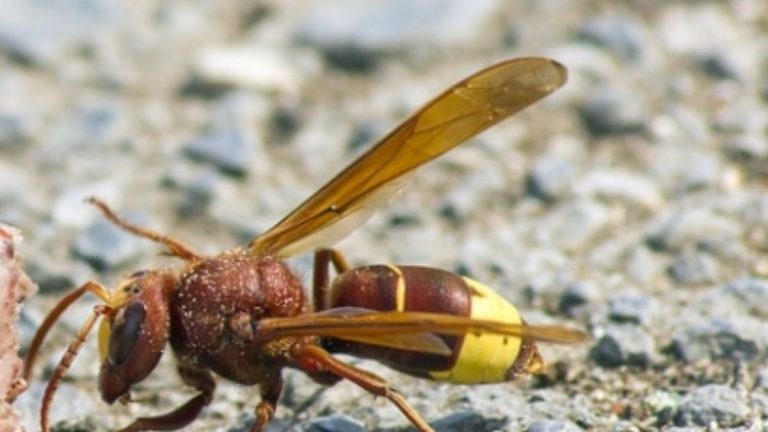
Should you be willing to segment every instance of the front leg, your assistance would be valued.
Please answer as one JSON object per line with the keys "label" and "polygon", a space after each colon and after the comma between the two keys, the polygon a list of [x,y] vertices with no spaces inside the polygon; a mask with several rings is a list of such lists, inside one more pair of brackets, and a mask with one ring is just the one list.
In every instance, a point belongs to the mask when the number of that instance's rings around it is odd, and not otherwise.
{"label": "front leg", "polygon": [[162,415],[150,417],[140,417],[128,426],[117,432],[159,431],[171,431],[183,428],[195,420],[200,414],[203,408],[211,402],[216,383],[209,371],[179,364],[178,371],[184,383],[195,388],[200,393],[175,410]]}

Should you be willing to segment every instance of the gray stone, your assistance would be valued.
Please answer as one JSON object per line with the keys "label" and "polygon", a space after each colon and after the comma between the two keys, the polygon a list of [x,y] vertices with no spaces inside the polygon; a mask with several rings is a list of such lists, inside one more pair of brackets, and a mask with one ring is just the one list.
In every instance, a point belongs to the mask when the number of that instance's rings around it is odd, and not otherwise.
{"label": "gray stone", "polygon": [[665,273],[665,265],[661,257],[653,252],[646,245],[643,244],[633,247],[627,258],[625,268],[627,275],[631,277],[634,281],[642,285],[647,285],[661,275]]}
{"label": "gray stone", "polygon": [[637,61],[642,59],[645,53],[647,36],[644,25],[631,15],[610,15],[606,14],[592,19],[585,24],[578,32],[578,37],[583,40],[605,48],[624,59]]}
{"label": "gray stone", "polygon": [[732,219],[718,214],[707,208],[677,210],[660,216],[650,223],[646,237],[648,244],[653,248],[666,251],[679,251],[689,248],[699,248],[715,253],[728,250],[730,244],[739,242],[742,232],[742,227]]}
{"label": "gray stone", "polygon": [[[105,425],[98,421],[99,417],[94,415],[93,406],[104,408],[103,403],[91,396],[93,392],[83,390],[72,384],[64,382],[60,385],[55,396],[51,409],[51,423],[55,430],[60,422],[67,422],[71,427],[72,423],[80,425],[79,429],[74,428],[71,430],[106,430]],[[22,423],[27,430],[40,430],[39,408],[46,386],[46,382],[34,382],[25,392],[21,394],[13,405],[22,415]],[[99,426],[94,428],[94,422]]]}
{"label": "gray stone", "polygon": [[545,200],[554,200],[559,198],[566,194],[571,186],[576,174],[575,168],[569,160],[560,158],[550,157],[538,159],[528,174],[526,185],[527,193]]}
{"label": "gray stone", "polygon": [[749,162],[750,161],[764,163],[768,153],[768,138],[759,134],[744,133],[731,137],[725,141],[725,147],[729,154],[737,161]]}
{"label": "gray stone", "polygon": [[106,182],[102,183],[76,183],[62,187],[51,206],[50,211],[53,223],[58,227],[71,227],[83,229],[96,220],[103,219],[100,213],[92,206],[83,201],[89,197],[94,196],[109,204],[119,201],[120,191],[116,182]]}
{"label": "gray stone", "polygon": [[670,267],[669,272],[673,279],[678,283],[685,285],[694,285],[708,283],[716,280],[719,273],[719,269],[717,261],[709,254],[698,252],[684,252],[675,258]]}
{"label": "gray stone", "polygon": [[737,300],[746,311],[762,319],[768,319],[768,280],[755,278],[741,278],[727,284],[723,289],[722,295],[727,295]]}
{"label": "gray stone", "polygon": [[672,350],[678,357],[687,362],[695,362],[703,360],[712,359],[752,360],[760,353],[760,325],[744,318],[733,317],[729,319],[712,319],[701,324],[693,324],[673,337]]}
{"label": "gray stone", "polygon": [[[88,263],[97,270],[101,271],[114,269],[125,265],[138,258],[144,250],[141,239],[117,227],[113,224],[105,220],[97,220],[85,229],[76,239],[74,245],[74,254]],[[130,219],[137,219],[128,217]]]}
{"label": "gray stone", "polygon": [[86,46],[94,41],[105,36],[116,29],[121,19],[121,11],[117,3],[101,0],[4,0],[2,6],[3,12],[0,16],[0,48],[10,54],[10,56],[24,63],[49,65],[69,51]]}
{"label": "gray stone", "polygon": [[644,368],[650,366],[655,353],[655,342],[646,331],[636,325],[626,324],[614,324],[607,327],[605,333],[590,350],[590,357],[599,365],[605,367],[633,366]]}
{"label": "gray stone", "polygon": [[572,315],[581,307],[595,301],[599,297],[600,291],[599,287],[592,283],[588,282],[575,282],[567,285],[560,298],[559,309],[563,314]]}
{"label": "gray stone", "polygon": [[681,402],[681,398],[678,394],[665,390],[657,390],[643,398],[643,406],[649,409],[652,414],[656,417],[656,423],[660,425],[668,424],[677,411],[677,409]]}
{"label": "gray stone", "polygon": [[32,123],[30,119],[21,115],[13,113],[4,113],[0,112],[0,152],[4,152],[10,150],[17,150],[23,148],[30,138],[32,133]]}
{"label": "gray stone", "polygon": [[619,169],[598,168],[593,170],[578,181],[574,188],[579,195],[607,199],[618,199],[628,203],[649,208],[657,208],[662,201],[661,193],[657,185],[647,176]]}
{"label": "gray stone", "polygon": [[362,432],[367,429],[360,422],[343,415],[331,415],[333,416],[318,417],[302,426],[302,430],[306,432]]}
{"label": "gray stone", "polygon": [[184,153],[192,159],[209,163],[227,174],[239,177],[247,175],[250,167],[250,163],[255,154],[258,144],[254,136],[241,129],[226,129],[205,135],[186,143],[184,147]]}
{"label": "gray stone", "polygon": [[619,420],[614,423],[611,427],[610,432],[639,432],[642,430],[632,422],[628,420]]}
{"label": "gray stone", "polygon": [[436,432],[451,432],[474,431],[490,431],[503,429],[507,422],[503,419],[488,419],[481,413],[473,411],[460,411],[446,416],[436,420],[430,424],[434,428]]}
{"label": "gray stone", "polygon": [[565,419],[572,413],[569,405],[571,401],[570,397],[560,392],[550,389],[539,389],[534,391],[528,400],[528,407],[533,413],[535,418],[560,419]]}
{"label": "gray stone", "polygon": [[758,370],[756,376],[756,386],[764,391],[768,391],[768,363],[764,363]]}
{"label": "gray stone", "polygon": [[274,92],[293,93],[303,85],[302,76],[291,63],[289,53],[255,46],[221,46],[202,49],[198,54],[194,68],[195,77],[201,80],[201,85],[226,88],[235,87]]}
{"label": "gray stone", "polygon": [[76,152],[89,151],[103,151],[106,147],[122,145],[130,140],[127,117],[118,103],[106,101],[90,102],[65,113],[59,117],[43,138],[45,157],[54,162],[58,162]]}
{"label": "gray stone", "polygon": [[189,162],[175,164],[169,168],[164,177],[163,184],[166,186],[180,189],[181,197],[177,206],[177,211],[180,217],[192,217],[205,215],[208,211],[209,206],[216,194],[222,181],[220,174],[212,167],[208,167],[188,166]]}
{"label": "gray stone", "polygon": [[768,126],[768,115],[763,110],[764,104],[754,99],[746,98],[723,107],[711,120],[712,126],[716,131],[729,136],[737,136],[741,134],[746,134],[762,136],[766,127]]}
{"label": "gray stone", "polygon": [[751,401],[751,407],[754,412],[761,418],[768,418],[768,396],[764,393],[753,392],[750,396]]}
{"label": "gray stone", "polygon": [[75,288],[86,280],[92,277],[92,272],[87,265],[77,262],[73,263],[67,262],[63,262],[45,257],[41,257],[33,261],[28,262],[25,269],[38,286],[42,294],[52,294],[59,295]]}
{"label": "gray stone", "polygon": [[[702,149],[700,145],[678,145],[674,142],[665,142],[656,151],[656,158],[652,168],[654,176],[668,189],[675,193],[683,193],[717,185],[721,182],[724,168],[723,164],[718,155]],[[692,135],[690,139],[696,142],[712,138],[700,138],[696,136],[704,133],[692,131],[685,134]]]}
{"label": "gray stone", "polygon": [[737,60],[732,56],[728,54],[728,51],[715,50],[704,55],[698,59],[701,67],[704,72],[717,79],[729,79],[738,80],[743,79],[745,75]]}
{"label": "gray stone", "polygon": [[315,2],[299,21],[295,32],[298,39],[323,51],[330,62],[347,70],[368,71],[378,63],[378,54],[407,50],[416,47],[448,48],[475,44],[488,34],[488,27],[504,3],[496,0],[482,0],[469,3],[459,0],[432,0],[416,2],[405,0],[371,3],[363,3],[353,0]]}
{"label": "gray stone", "polygon": [[610,297],[608,301],[608,310],[609,318],[616,322],[624,322],[638,324],[646,324],[654,319],[651,315],[655,309],[655,304],[653,299],[641,293],[620,293]]}
{"label": "gray stone", "polygon": [[531,423],[525,430],[525,432],[578,432],[582,430],[581,428],[569,421],[549,420],[541,420]]}
{"label": "gray stone", "polygon": [[588,244],[604,229],[610,225],[611,215],[608,206],[596,200],[587,198],[576,200],[569,200],[558,206],[543,218],[536,228],[536,235],[538,240],[549,245],[561,248],[578,250]]}
{"label": "gray stone", "polygon": [[750,410],[746,401],[739,392],[725,385],[710,384],[695,389],[684,397],[675,420],[676,424],[682,426],[709,426],[714,423],[721,427],[730,427],[737,426],[746,422],[750,414]]}
{"label": "gray stone", "polygon": [[644,132],[648,121],[645,107],[642,103],[642,96],[631,92],[625,89],[613,88],[609,86],[599,86],[597,90],[587,98],[583,105],[578,109],[582,121],[593,136],[600,136]]}

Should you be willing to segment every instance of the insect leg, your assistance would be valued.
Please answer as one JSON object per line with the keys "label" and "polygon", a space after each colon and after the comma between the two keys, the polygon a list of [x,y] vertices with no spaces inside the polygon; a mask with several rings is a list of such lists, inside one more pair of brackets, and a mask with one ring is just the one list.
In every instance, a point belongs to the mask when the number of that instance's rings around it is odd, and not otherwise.
{"label": "insect leg", "polygon": [[334,249],[321,249],[315,252],[313,275],[313,299],[315,310],[320,311],[329,308],[328,302],[329,276],[329,264],[333,264],[335,270],[337,274],[343,273],[350,269],[350,265],[342,253]]}
{"label": "insect leg", "polygon": [[275,379],[265,382],[260,385],[261,400],[257,405],[255,409],[256,419],[250,431],[251,432],[261,432],[273,417],[279,399],[282,392],[283,380],[278,374]]}
{"label": "insect leg", "polygon": [[89,197],[85,202],[95,205],[109,221],[121,228],[138,236],[146,238],[150,240],[164,244],[168,249],[171,255],[188,261],[193,260],[200,259],[201,255],[182,243],[182,242],[152,230],[146,229],[133,224],[119,217],[106,203],[95,197]]}
{"label": "insect leg", "polygon": [[399,393],[392,389],[384,379],[372,373],[342,362],[333,357],[330,353],[315,345],[305,345],[294,349],[293,356],[299,363],[311,370],[323,369],[338,376],[351,381],[373,395],[385,397],[393,403],[411,422],[417,429],[423,432],[433,432],[433,430],[407,402]]}
{"label": "insect leg", "polygon": [[174,410],[162,415],[151,417],[142,417],[137,419],[128,426],[119,430],[119,432],[134,432],[154,430],[163,430],[165,431],[181,429],[188,425],[199,416],[203,408],[211,402],[216,385],[211,373],[206,370],[191,367],[179,364],[178,371],[184,383],[193,387],[201,393],[188,400],[185,404]]}
{"label": "insect leg", "polygon": [[43,432],[48,432],[50,425],[50,410],[53,398],[62,378],[66,373],[97,320],[100,316],[111,313],[111,309],[105,305],[96,305],[92,313],[85,322],[79,331],[75,339],[70,343],[49,380],[44,393],[41,406],[41,428]]}

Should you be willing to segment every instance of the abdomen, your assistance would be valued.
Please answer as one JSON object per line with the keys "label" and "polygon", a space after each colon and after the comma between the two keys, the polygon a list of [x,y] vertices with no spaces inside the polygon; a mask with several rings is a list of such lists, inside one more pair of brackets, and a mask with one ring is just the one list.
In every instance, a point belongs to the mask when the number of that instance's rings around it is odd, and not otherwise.
{"label": "abdomen", "polygon": [[[523,322],[516,308],[489,288],[473,280],[438,269],[410,266],[379,265],[355,268],[337,277],[331,289],[330,307],[359,307],[385,311],[406,311],[439,313],[518,324]],[[345,341],[329,340],[325,343],[327,349],[337,352],[343,352],[380,361],[391,367],[416,376],[457,383],[470,384],[508,381],[530,368],[532,363],[541,362],[532,342],[509,336],[468,334],[463,336],[441,336],[451,350],[451,356],[445,356],[385,348]]]}

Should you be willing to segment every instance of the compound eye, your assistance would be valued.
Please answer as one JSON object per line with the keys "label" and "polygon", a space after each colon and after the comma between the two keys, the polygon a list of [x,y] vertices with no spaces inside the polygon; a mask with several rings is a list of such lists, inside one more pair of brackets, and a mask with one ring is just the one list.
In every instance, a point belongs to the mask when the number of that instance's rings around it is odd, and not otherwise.
{"label": "compound eye", "polygon": [[124,308],[117,316],[111,330],[108,348],[108,359],[114,365],[121,365],[130,355],[135,347],[146,316],[146,306],[141,302],[133,302]]}
{"label": "compound eye", "polygon": [[139,270],[137,271],[136,271],[129,276],[130,279],[136,279],[141,277],[147,274],[149,272],[146,270]]}

